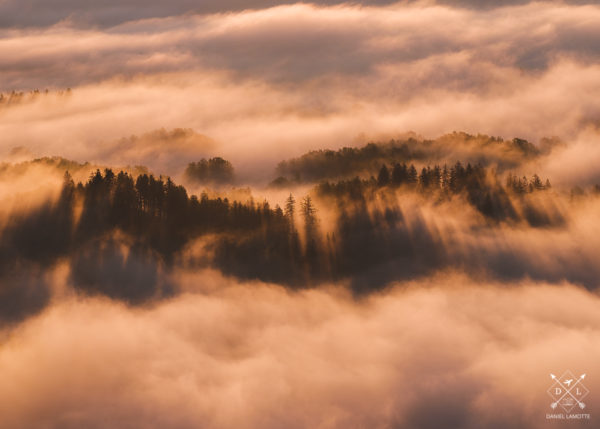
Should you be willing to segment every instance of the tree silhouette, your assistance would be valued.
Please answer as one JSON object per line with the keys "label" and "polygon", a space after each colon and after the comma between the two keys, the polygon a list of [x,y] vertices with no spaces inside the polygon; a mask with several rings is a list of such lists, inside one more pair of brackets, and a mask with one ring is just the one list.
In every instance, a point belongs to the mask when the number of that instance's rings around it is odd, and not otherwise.
{"label": "tree silhouette", "polygon": [[408,169],[407,176],[407,182],[412,185],[417,184],[418,182],[418,174],[416,169],[414,165],[412,163]]}
{"label": "tree silhouette", "polygon": [[384,164],[380,167],[379,174],[378,173],[377,182],[378,186],[387,186],[390,182],[390,174],[388,169],[386,165]]}
{"label": "tree silhouette", "polygon": [[[490,225],[500,222],[514,223],[523,222],[535,227],[547,227],[561,224],[561,215],[550,208],[536,206],[529,194],[551,188],[549,181],[544,182],[536,173],[529,179],[508,173],[504,184],[495,172],[478,165],[456,163],[451,168],[419,164],[420,175],[413,164],[395,162],[390,175],[390,163],[382,165],[377,179],[368,176],[321,183],[315,188],[318,195],[339,210],[327,234],[321,234],[314,200],[309,194],[301,200],[298,209],[292,193],[286,199],[284,207],[272,206],[266,201],[232,201],[204,193],[190,196],[185,188],[173,182],[171,178],[142,174],[134,177],[122,170],[116,174],[110,169],[95,170],[84,183],[75,183],[69,172],[65,173],[61,193],[56,201],[47,203],[23,215],[9,218],[0,236],[0,280],[15,267],[26,266],[47,267],[64,257],[71,261],[71,279],[75,287],[87,293],[102,294],[134,303],[168,294],[170,289],[159,281],[161,267],[169,269],[187,253],[182,252],[191,241],[201,238],[207,254],[188,263],[192,266],[211,266],[238,277],[277,282],[296,287],[309,285],[315,282],[352,277],[354,283],[366,289],[389,279],[383,274],[390,265],[400,263],[402,276],[409,276],[440,268],[445,262],[444,248],[419,220],[409,224],[393,197],[409,193],[417,193],[436,202],[455,198],[461,204],[469,204],[483,215],[480,219]],[[295,227],[296,208],[300,213],[304,228],[298,233]],[[129,249],[127,255],[120,250],[122,246],[115,237],[124,237]],[[11,290],[8,295],[20,301],[23,295]],[[585,191],[575,189],[573,197]],[[131,287],[114,286],[127,282]]]}
{"label": "tree silhouette", "polygon": [[290,194],[286,200],[285,207],[284,215],[289,221],[293,228],[294,223],[295,209],[295,200],[292,194],[290,192]]}
{"label": "tree silhouette", "polygon": [[234,168],[230,162],[220,157],[207,159],[203,159],[198,162],[193,162],[188,165],[185,171],[185,176],[190,180],[194,182],[207,183],[216,183],[221,184],[228,183],[232,183],[234,178]]}
{"label": "tree silhouette", "polygon": [[316,214],[317,211],[312,201],[311,197],[307,195],[302,199],[301,204],[301,212],[304,220],[305,228],[306,233],[307,237],[313,237],[316,230],[317,223]]}

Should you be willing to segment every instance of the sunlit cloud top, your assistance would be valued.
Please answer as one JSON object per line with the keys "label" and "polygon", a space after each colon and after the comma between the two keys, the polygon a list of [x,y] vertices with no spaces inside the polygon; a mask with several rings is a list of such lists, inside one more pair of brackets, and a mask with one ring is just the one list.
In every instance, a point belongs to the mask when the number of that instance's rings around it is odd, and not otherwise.
{"label": "sunlit cloud top", "polygon": [[119,162],[106,149],[122,138],[162,129],[188,128],[215,141],[211,154],[228,156],[244,169],[265,171],[264,162],[272,166],[281,159],[311,149],[352,144],[361,135],[363,140],[389,137],[411,130],[430,138],[455,130],[537,140],[548,135],[572,140],[597,125],[600,119],[600,44],[600,6],[584,1],[561,2],[385,1],[299,3],[264,1],[193,2],[182,0],[170,2],[129,2],[11,1],[0,2],[0,92],[73,89],[72,96],[11,106],[0,111],[0,130],[5,137],[0,153],[8,153],[14,146],[23,146],[37,155],[66,155],[82,161]]}
{"label": "sunlit cloud top", "polygon": [[[2,90],[43,86],[69,86],[121,76],[129,77],[141,74],[208,69],[226,70],[259,79],[290,81],[320,78],[331,75],[372,75],[391,68],[398,74],[402,68],[418,65],[427,72],[427,65],[433,64],[437,74],[427,76],[427,85],[469,90],[499,82],[503,69],[533,72],[545,70],[558,61],[568,59],[588,64],[598,62],[600,49],[595,41],[600,37],[600,7],[545,3],[538,3],[482,10],[420,3],[377,6],[345,5],[332,6],[296,4],[222,14],[182,14],[190,5],[180,1],[158,13],[154,19],[139,14],[128,16],[128,5],[113,10],[109,6],[84,8],[86,3],[68,9],[73,12],[59,23],[48,27],[19,29],[17,15],[12,22],[17,26],[2,31],[0,46],[0,62],[3,72]],[[86,17],[109,10],[123,19],[110,28],[71,25],[78,15],[78,6]],[[47,16],[37,6],[33,15]],[[151,6],[137,9],[153,14]],[[5,2],[4,8],[10,8],[12,3]],[[7,20],[11,13],[0,14]],[[27,9],[20,3],[19,11]]]}

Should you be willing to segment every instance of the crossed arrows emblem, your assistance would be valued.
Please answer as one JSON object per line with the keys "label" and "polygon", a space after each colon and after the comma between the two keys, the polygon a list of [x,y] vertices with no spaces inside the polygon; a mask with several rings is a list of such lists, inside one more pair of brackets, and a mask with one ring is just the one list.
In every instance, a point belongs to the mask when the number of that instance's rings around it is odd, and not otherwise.
{"label": "crossed arrows emblem", "polygon": [[[551,379],[565,392],[561,396],[557,398],[551,394],[551,396],[556,400],[550,404],[551,408],[554,409],[560,404],[562,400],[569,397],[573,399],[582,410],[586,407],[586,404],[578,399],[578,398],[571,393],[585,378],[586,374],[582,374],[573,384],[573,378],[564,381],[564,383],[560,381],[560,379],[553,374],[550,374]],[[577,392],[577,390],[574,391]]]}

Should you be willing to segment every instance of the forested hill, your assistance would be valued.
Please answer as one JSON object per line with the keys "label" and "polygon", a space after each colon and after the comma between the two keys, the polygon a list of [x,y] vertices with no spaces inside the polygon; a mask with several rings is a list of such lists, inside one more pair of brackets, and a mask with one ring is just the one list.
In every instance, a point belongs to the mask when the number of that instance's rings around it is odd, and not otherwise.
{"label": "forested hill", "polygon": [[[52,172],[62,175],[67,172],[74,177],[87,177],[91,172],[104,167],[88,162],[79,162],[58,156],[46,156],[16,163],[8,162],[4,162],[0,163],[0,179],[4,179],[9,181],[19,176],[26,175],[34,167],[46,168],[45,173]],[[121,168],[126,172],[135,176],[142,174],[149,174],[148,168],[144,166],[137,166],[130,166]],[[21,156],[26,157],[30,155],[25,148],[18,147],[13,149],[11,153],[18,157]],[[19,155],[22,151],[23,155]]]}
{"label": "forested hill", "polygon": [[450,199],[454,195],[464,195],[466,202],[470,204],[488,219],[499,221],[526,221],[532,226],[549,226],[563,221],[559,213],[540,210],[530,203],[526,195],[551,189],[551,183],[547,178],[544,182],[536,173],[531,178],[519,177],[508,173],[504,184],[495,170],[486,169],[480,165],[470,166],[458,162],[450,167],[437,165],[423,167],[419,172],[413,164],[397,163],[392,166],[382,165],[376,177],[372,176],[368,179],[362,179],[357,176],[352,179],[321,182],[316,189],[319,195],[363,202],[373,197],[374,192],[385,188],[411,190],[427,196],[439,199]]}
{"label": "forested hill", "polygon": [[[460,208],[461,212],[480,212],[480,216],[467,215],[463,220],[481,231],[514,226],[521,228],[561,228],[566,222],[562,211],[550,202],[558,196],[551,189],[550,182],[535,175],[530,178],[511,175],[497,176],[494,170],[478,165],[457,163],[451,166],[430,165],[417,170],[413,164],[387,162],[380,166],[375,178],[321,182],[308,196],[290,196],[282,207],[272,206],[266,201],[233,201],[226,198],[189,195],[187,190],[170,179],[146,174],[133,175],[123,171],[116,173],[109,169],[95,171],[87,181],[76,183],[67,172],[58,199],[22,213],[14,213],[6,220],[0,233],[0,279],[11,278],[68,260],[70,281],[76,289],[88,293],[105,295],[131,303],[140,303],[173,292],[161,271],[183,266],[188,268],[211,267],[238,278],[275,282],[293,287],[308,287],[331,281],[349,280],[355,292],[365,293],[383,287],[391,281],[409,278],[463,263],[463,255],[454,251],[441,238],[438,231],[420,220],[419,210],[412,212],[400,203],[403,199],[426,202],[436,211],[435,206]],[[18,288],[3,289],[7,302],[18,302],[23,311],[36,311],[35,303],[43,302],[44,296],[33,299],[31,294],[46,290],[23,280]],[[516,266],[511,275],[537,275],[508,253],[500,259]],[[321,213],[328,219],[327,229],[321,226]],[[188,252],[190,246],[200,246],[201,252]],[[503,270],[503,261],[496,269]]]}
{"label": "forested hill", "polygon": [[[506,229],[542,228],[557,229],[568,227],[568,210],[560,190],[555,192],[547,178],[515,176],[512,171],[522,171],[522,161],[540,156],[549,148],[517,139],[511,140],[455,133],[429,142],[413,139],[331,151],[317,151],[280,165],[280,170],[292,172],[293,180],[283,179],[287,192],[303,188],[304,195],[289,195],[282,207],[248,198],[240,202],[224,198],[215,190],[195,196],[169,178],[154,176],[141,166],[119,171],[51,156],[23,162],[0,164],[0,179],[8,183],[17,178],[58,176],[67,170],[58,198],[22,211],[8,212],[0,231],[0,283],[14,285],[0,290],[4,301],[17,310],[0,312],[5,318],[15,320],[39,310],[50,297],[42,272],[68,260],[68,279],[75,289],[87,294],[101,294],[136,305],[174,292],[168,274],[183,269],[213,268],[237,278],[273,282],[293,288],[316,286],[328,282],[348,282],[354,292],[367,293],[393,282],[464,264],[501,275],[543,277],[547,274],[521,262],[517,254],[499,248],[496,262],[480,267],[467,261],[473,255],[458,252],[433,224],[424,221],[419,204],[425,205],[429,214],[444,217],[443,210],[459,211],[461,225],[484,234],[500,233]],[[237,180],[232,163],[217,157],[190,163],[181,176],[195,188],[222,188]],[[571,280],[591,285],[590,277],[574,275]],[[292,186],[306,180],[313,188]],[[468,155],[464,161],[455,161],[462,154]]]}
{"label": "forested hill", "polygon": [[[88,245],[117,231],[131,238],[138,250],[155,254],[169,265],[179,251],[196,238],[209,235],[216,237],[211,243],[215,264],[224,270],[243,277],[297,284],[347,276],[356,267],[332,262],[350,259],[340,256],[354,251],[355,236],[379,236],[390,224],[370,223],[355,229],[347,227],[357,215],[359,219],[367,214],[359,211],[342,209],[333,236],[324,236],[319,232],[317,208],[309,196],[303,198],[298,205],[291,194],[284,208],[271,206],[265,201],[259,203],[230,201],[226,198],[209,198],[207,194],[189,196],[187,190],[170,179],[164,179],[145,174],[134,177],[122,171],[117,174],[107,168],[103,173],[98,170],[84,183],[76,183],[66,174],[59,200],[53,204],[49,203],[25,215],[12,216],[2,234],[0,270],[9,268],[19,261],[50,263],[65,255],[77,254]],[[532,180],[512,178],[508,186],[490,179],[492,173],[483,167],[457,164],[448,169],[437,166],[425,168],[418,174],[413,165],[397,164],[392,168],[382,166],[377,179],[321,183],[316,189],[324,202],[330,200],[334,208],[336,199],[349,197],[362,202],[355,207],[363,207],[375,190],[392,190],[400,186],[408,192],[417,191],[436,200],[461,195],[485,216],[496,221],[527,222],[533,226],[550,225],[556,220],[555,214],[535,211],[525,197],[528,192],[542,191],[550,187],[535,176]],[[398,222],[395,227],[403,229],[402,216],[398,213],[392,216]],[[412,246],[409,239],[402,246],[406,252]],[[419,258],[419,251],[406,253],[412,258]],[[399,209],[391,204],[388,214]],[[361,250],[376,251],[362,244]],[[523,207],[529,207],[523,216]]]}
{"label": "forested hill", "polygon": [[372,174],[378,170],[382,163],[412,162],[427,163],[443,162],[448,159],[453,163],[459,160],[485,166],[493,165],[500,170],[515,168],[525,160],[537,157],[551,145],[556,143],[549,139],[543,140],[543,147],[539,148],[526,140],[515,138],[510,140],[484,135],[471,135],[464,133],[452,133],[434,140],[418,139],[413,137],[401,140],[393,140],[383,143],[370,143],[360,148],[344,147],[338,150],[319,150],[308,152],[300,157],[280,162],[276,169],[277,178],[273,184],[280,185],[290,182],[311,182],[334,178],[342,178],[355,175],[361,172]]}
{"label": "forested hill", "polygon": [[[36,158],[32,160],[16,163],[0,163],[0,175],[14,176],[26,173],[29,168],[37,166],[48,167],[58,170],[60,172],[70,171],[72,173],[77,173],[81,171],[91,170],[92,166],[89,162],[81,163],[57,156],[52,157],[46,157]],[[16,154],[21,150],[26,151],[21,148],[15,148],[12,152]]]}

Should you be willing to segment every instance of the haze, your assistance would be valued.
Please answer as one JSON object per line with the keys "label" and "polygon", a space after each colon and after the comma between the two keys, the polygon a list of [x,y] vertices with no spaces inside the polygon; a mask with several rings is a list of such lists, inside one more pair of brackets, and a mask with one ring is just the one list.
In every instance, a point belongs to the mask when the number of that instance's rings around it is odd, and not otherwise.
{"label": "haze", "polygon": [[[513,428],[590,427],[600,411],[600,300],[600,219],[600,6],[594,1],[371,0],[299,2],[267,0],[147,1],[0,0],[0,407],[2,428],[131,428]],[[589,395],[573,412],[591,414],[591,420],[551,421],[550,375],[568,370],[584,378]]]}

